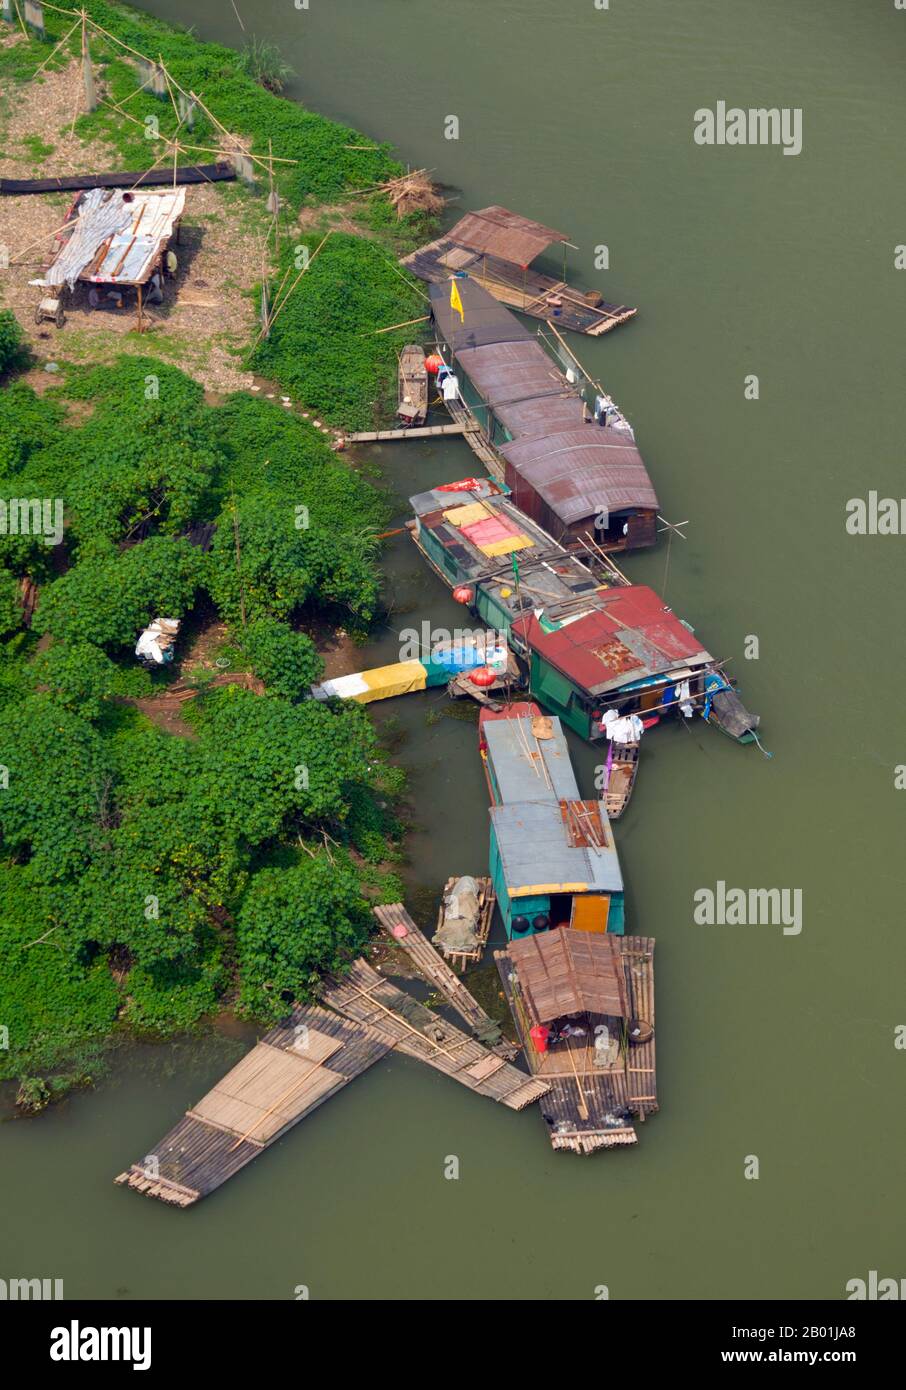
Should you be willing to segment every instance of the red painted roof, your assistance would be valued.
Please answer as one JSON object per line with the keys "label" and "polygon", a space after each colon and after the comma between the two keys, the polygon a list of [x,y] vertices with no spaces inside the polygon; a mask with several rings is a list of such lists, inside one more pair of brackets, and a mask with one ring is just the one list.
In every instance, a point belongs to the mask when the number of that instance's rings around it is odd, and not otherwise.
{"label": "red painted roof", "polygon": [[513,628],[544,658],[575,683],[595,695],[663,673],[691,661],[696,664],[711,657],[693,634],[648,586],[630,586],[597,593],[595,610],[553,632],[545,633],[534,616],[517,621]]}

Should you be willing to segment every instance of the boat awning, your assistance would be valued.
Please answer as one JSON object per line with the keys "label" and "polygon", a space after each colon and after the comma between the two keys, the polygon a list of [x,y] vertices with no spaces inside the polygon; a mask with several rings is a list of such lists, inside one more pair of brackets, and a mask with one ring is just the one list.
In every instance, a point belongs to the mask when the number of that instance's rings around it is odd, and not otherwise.
{"label": "boat awning", "polygon": [[162,193],[126,192],[94,187],[82,198],[73,232],[63,244],[44,278],[48,285],[59,286],[66,284],[72,289],[77,279],[100,283],[134,285],[143,284],[150,278],[156,262],[184,209],[186,191],[181,188]]}
{"label": "boat awning", "polygon": [[665,674],[681,666],[701,666],[713,659],[691,632],[649,586],[631,586],[599,592],[595,609],[551,632],[545,632],[533,615],[516,621],[513,628],[533,650],[574,683],[595,696],[639,682],[650,676]]}
{"label": "boat awning", "polygon": [[561,800],[578,800],[579,792],[568,748],[559,718],[550,718],[550,738],[535,738],[531,716],[482,720],[481,733],[487,746],[489,761],[502,803],[542,800],[557,802]]}
{"label": "boat awning", "polygon": [[517,970],[520,987],[535,1017],[543,1023],[578,1013],[629,1018],[629,1008],[622,964],[622,949],[619,939],[609,934],[599,934],[564,928],[509,942],[507,951]]}
{"label": "boat awning", "polygon": [[432,311],[441,334],[454,353],[458,354],[463,350],[498,343],[534,341],[534,336],[514,315],[473,280],[467,277],[457,278],[456,284],[464,310],[462,322],[458,311],[450,305],[450,288],[451,278],[439,284],[432,283],[428,286]]}
{"label": "boat awning", "polygon": [[551,244],[568,242],[568,237],[562,233],[497,205],[468,213],[446,234],[449,240],[476,252],[494,256],[525,268]]}
{"label": "boat awning", "polygon": [[499,451],[567,527],[586,518],[592,521],[603,513],[609,514],[627,510],[657,510],[658,501],[641,456],[630,434],[626,431],[582,423],[581,404],[574,402],[576,423],[574,428],[528,438],[517,438],[499,447]]}

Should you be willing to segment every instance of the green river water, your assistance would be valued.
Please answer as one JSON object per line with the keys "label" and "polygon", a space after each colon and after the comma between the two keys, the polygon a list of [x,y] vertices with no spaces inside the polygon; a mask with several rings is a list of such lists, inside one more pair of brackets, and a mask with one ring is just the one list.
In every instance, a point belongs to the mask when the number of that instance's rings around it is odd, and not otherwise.
{"label": "green river water", "polygon": [[[282,0],[237,0],[248,31],[277,42],[297,75],[290,94],[381,139],[452,187],[453,213],[498,202],[570,233],[570,274],[641,310],[636,321],[601,340],[572,341],[630,418],[667,518],[689,519],[688,540],[673,542],[666,597],[718,657],[731,658],[747,704],[761,713],[770,761],[702,726],[672,726],[649,737],[634,801],[616,830],[627,886],[628,929],[656,936],[660,1113],[643,1126],[637,1148],[585,1159],[554,1155],[537,1112],[509,1113],[402,1057],[380,1063],[210,1199],[183,1213],[115,1188],[113,1175],[142,1155],[243,1051],[240,1038],[123,1051],[107,1081],[39,1118],[3,1125],[3,1273],[64,1278],[67,1297],[290,1298],[303,1283],[315,1298],[593,1298],[600,1284],[615,1298],[840,1298],[850,1277],[905,1274],[901,1200],[906,1053],[895,1048],[895,1026],[906,1022],[902,828],[906,794],[895,790],[894,767],[906,759],[903,731],[902,538],[846,535],[848,498],[900,495],[906,407],[901,387],[904,274],[894,268],[895,247],[906,240],[902,148],[906,14],[884,0],[612,0],[607,12],[587,0],[311,0],[307,11]],[[436,889],[451,872],[482,872],[487,854],[486,796],[472,724],[425,718],[442,700],[434,691],[380,708],[408,732],[397,756],[409,768],[417,824],[407,843],[412,887]],[[802,108],[803,149],[702,147],[692,142],[693,112],[717,104]],[[785,937],[778,926],[693,926],[693,892],[717,884],[803,890],[803,932]],[[463,614],[403,537],[386,554],[395,623],[461,624]],[[368,456],[399,496],[476,471],[461,441],[376,448]],[[235,46],[244,39],[230,5],[157,0],[147,8]],[[631,578],[663,587],[664,545],[625,562]],[[362,654],[362,666],[398,658],[398,637],[388,629]],[[573,752],[586,796],[599,755],[575,741]],[[610,273],[594,273],[595,245],[609,246]],[[461,1180],[444,1180],[445,1156],[460,1157]],[[760,400],[743,398],[748,373],[760,377]],[[448,114],[460,116],[460,140],[443,138]],[[748,635],[760,638],[759,660],[742,656]],[[748,1155],[761,1161],[758,1181],[743,1176]]]}

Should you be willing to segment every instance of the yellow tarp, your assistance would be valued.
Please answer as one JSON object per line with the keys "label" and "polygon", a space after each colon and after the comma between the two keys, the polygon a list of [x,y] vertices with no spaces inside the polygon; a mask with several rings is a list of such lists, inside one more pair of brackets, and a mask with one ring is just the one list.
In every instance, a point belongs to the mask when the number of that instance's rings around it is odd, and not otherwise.
{"label": "yellow tarp", "polygon": [[481,521],[492,517],[496,514],[482,502],[475,502],[447,510],[443,514],[445,520],[458,527]]}
{"label": "yellow tarp", "polygon": [[485,554],[490,557],[497,556],[532,547],[533,543],[528,537],[522,534],[509,537],[477,547]]}
{"label": "yellow tarp", "polygon": [[427,671],[420,661],[412,661],[399,663],[359,673],[367,688],[351,697],[360,703],[366,703],[426,689]]}

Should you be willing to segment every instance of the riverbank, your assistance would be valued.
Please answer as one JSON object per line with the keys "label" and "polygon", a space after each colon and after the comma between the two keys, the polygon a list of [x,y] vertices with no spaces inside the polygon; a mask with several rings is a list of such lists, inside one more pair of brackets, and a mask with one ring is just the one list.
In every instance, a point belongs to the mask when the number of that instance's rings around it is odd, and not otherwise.
{"label": "riverbank", "polygon": [[[79,293],[68,302],[64,327],[34,322],[35,278],[47,264],[72,194],[0,197],[0,238],[11,263],[0,275],[0,308],[12,346],[0,394],[0,498],[59,498],[65,520],[58,546],[35,535],[0,534],[0,958],[0,1014],[10,1044],[0,1055],[0,1078],[16,1078],[21,1106],[34,1110],[99,1074],[107,1039],[164,1036],[202,1027],[223,1009],[266,1023],[311,994],[320,974],[361,949],[371,929],[370,904],[400,897],[404,781],[359,705],[316,705],[302,697],[326,666],[345,665],[380,611],[379,533],[388,517],[387,499],[331,446],[336,429],[379,424],[395,391],[396,351],[412,331],[376,332],[416,316],[423,296],[395,260],[432,226],[423,212],[397,218],[384,186],[403,171],[386,147],[268,92],[244,73],[240,56],[123,8],[89,2],[89,42],[98,109],[85,114],[78,43],[65,16],[49,12],[46,40],[6,32],[0,47],[0,179],[143,168],[240,136],[265,184],[206,184],[188,189],[173,281],[137,327],[134,313],[93,311]],[[183,624],[174,666],[147,672],[131,653],[141,627],[162,612]],[[169,90],[152,96],[135,64],[143,51],[165,65]],[[187,143],[169,78],[183,90],[202,93]],[[270,173],[281,200],[277,215],[265,203]],[[263,284],[272,331],[261,334]]]}

